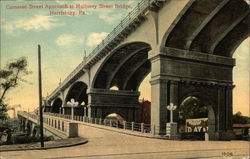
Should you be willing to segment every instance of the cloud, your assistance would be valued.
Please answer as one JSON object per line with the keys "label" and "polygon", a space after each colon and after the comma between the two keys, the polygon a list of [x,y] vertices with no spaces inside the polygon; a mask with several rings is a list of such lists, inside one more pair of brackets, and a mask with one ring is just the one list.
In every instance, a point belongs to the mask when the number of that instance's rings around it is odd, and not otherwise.
{"label": "cloud", "polygon": [[124,14],[115,12],[115,9],[97,9],[92,12],[96,12],[98,15],[98,19],[99,17],[102,21],[103,20],[108,23],[114,23],[119,20],[122,20],[120,19],[124,16],[122,15]]}
{"label": "cloud", "polygon": [[88,38],[87,41],[87,46],[90,46],[91,47],[96,45],[100,43],[108,34],[109,33],[103,32],[99,33],[90,33]]}
{"label": "cloud", "polygon": [[131,5],[135,3],[135,2],[139,2],[136,0],[128,0],[127,3],[127,4]]}
{"label": "cloud", "polygon": [[65,4],[65,0],[55,0],[56,3],[61,4]]}
{"label": "cloud", "polygon": [[99,14],[99,18],[107,22],[108,23],[112,23],[116,22],[116,21],[121,19],[122,15],[121,13],[119,14],[112,14],[102,13],[104,14]]}
{"label": "cloud", "polygon": [[57,22],[59,21],[52,16],[38,15],[33,15],[35,16],[28,19],[21,19],[14,21],[10,22],[4,21],[4,23],[2,26],[2,28],[6,31],[11,33],[16,30],[19,29],[25,30],[26,31],[32,31],[30,30],[37,31],[48,30],[54,27],[55,27],[59,26],[64,25]]}
{"label": "cloud", "polygon": [[55,43],[59,46],[64,46],[77,45],[81,45],[83,43],[84,39],[83,37],[79,37],[69,34],[63,34],[59,36],[55,41]]}

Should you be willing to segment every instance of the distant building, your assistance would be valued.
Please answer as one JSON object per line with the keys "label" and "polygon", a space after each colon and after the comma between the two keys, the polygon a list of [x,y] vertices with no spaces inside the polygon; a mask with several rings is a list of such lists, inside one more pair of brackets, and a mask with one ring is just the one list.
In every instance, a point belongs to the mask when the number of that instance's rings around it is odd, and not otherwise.
{"label": "distant building", "polygon": [[140,99],[138,112],[139,120],[137,120],[141,123],[150,124],[151,120],[150,121],[151,117],[151,102],[147,100],[143,101],[145,100],[143,98],[141,101]]}
{"label": "distant building", "polygon": [[249,135],[250,137],[250,124],[233,124],[233,131],[236,136],[245,136]]}

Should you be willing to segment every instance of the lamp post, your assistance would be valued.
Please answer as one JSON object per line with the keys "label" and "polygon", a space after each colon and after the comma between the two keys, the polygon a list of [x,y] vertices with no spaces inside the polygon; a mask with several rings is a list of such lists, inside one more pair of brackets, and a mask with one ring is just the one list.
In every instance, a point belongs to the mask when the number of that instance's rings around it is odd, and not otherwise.
{"label": "lamp post", "polygon": [[67,102],[67,105],[71,107],[71,119],[74,120],[74,107],[78,106],[79,104],[79,102],[74,102],[76,101],[72,98],[71,100]]}
{"label": "lamp post", "polygon": [[178,138],[177,131],[177,123],[173,122],[173,111],[176,110],[177,106],[172,103],[169,103],[171,104],[167,106],[167,110],[171,111],[170,112],[170,122],[166,124],[166,136],[170,139],[174,139]]}
{"label": "lamp post", "polygon": [[173,111],[176,110],[177,106],[172,103],[169,103],[171,104],[167,106],[167,108],[170,112],[170,123],[173,123]]}

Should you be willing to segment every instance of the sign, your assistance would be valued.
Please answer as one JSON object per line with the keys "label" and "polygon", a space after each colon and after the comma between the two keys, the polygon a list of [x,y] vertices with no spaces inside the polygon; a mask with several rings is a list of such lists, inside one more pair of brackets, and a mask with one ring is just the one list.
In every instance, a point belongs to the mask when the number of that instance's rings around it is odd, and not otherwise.
{"label": "sign", "polygon": [[208,118],[199,118],[195,119],[186,119],[186,125],[185,132],[191,133],[192,132],[208,132]]}

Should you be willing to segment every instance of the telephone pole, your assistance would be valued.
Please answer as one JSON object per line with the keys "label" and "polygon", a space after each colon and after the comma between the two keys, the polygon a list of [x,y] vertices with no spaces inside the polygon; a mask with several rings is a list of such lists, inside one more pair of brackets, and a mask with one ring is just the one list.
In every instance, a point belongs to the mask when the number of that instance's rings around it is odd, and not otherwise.
{"label": "telephone pole", "polygon": [[39,44],[38,46],[38,76],[39,92],[39,110],[40,114],[39,112],[40,116],[40,137],[41,147],[44,147],[44,142],[43,127],[43,117],[42,102],[42,83],[41,78],[42,80],[41,71],[41,48]]}

